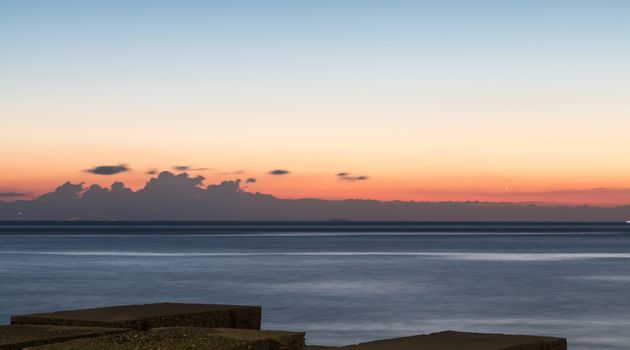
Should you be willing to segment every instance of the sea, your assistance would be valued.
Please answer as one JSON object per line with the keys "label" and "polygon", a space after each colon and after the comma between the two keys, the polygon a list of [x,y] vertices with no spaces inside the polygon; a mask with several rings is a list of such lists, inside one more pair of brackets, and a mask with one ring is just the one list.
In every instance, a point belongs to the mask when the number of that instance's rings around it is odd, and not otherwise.
{"label": "sea", "polygon": [[161,302],[181,302],[262,305],[264,329],[305,331],[309,344],[338,345],[447,330],[542,335],[566,337],[572,350],[603,349],[627,350],[630,346],[630,223],[438,223],[340,222],[288,222],[0,222],[0,325],[9,323],[10,315],[90,307]]}

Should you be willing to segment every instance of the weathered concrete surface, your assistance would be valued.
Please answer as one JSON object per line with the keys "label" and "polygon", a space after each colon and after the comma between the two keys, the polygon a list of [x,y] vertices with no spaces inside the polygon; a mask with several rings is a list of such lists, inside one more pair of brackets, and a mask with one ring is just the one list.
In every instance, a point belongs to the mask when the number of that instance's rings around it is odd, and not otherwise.
{"label": "weathered concrete surface", "polygon": [[81,338],[94,337],[117,333],[125,332],[126,330],[122,329],[79,327],[28,325],[15,325],[13,326],[0,326],[0,350],[19,350],[25,347],[39,345],[47,344]]}
{"label": "weathered concrete surface", "polygon": [[382,340],[341,347],[330,347],[308,346],[304,349],[311,350],[328,350],[332,349],[341,350],[567,350],[567,344],[566,339],[560,338],[518,335],[493,334],[447,331],[431,334]]}
{"label": "weathered concrete surface", "polygon": [[26,348],[25,350],[124,350],[149,349],[182,350],[298,350],[303,349],[304,341],[304,333],[300,333],[280,331],[267,331],[236,329],[178,328],[157,328],[147,331],[131,331],[125,333],[94,338],[73,340],[68,342]]}
{"label": "weathered concrete surface", "polygon": [[72,326],[122,328],[129,328],[139,330],[144,330],[157,327],[196,327],[229,328],[260,329],[261,317],[261,306],[167,303],[119,306],[97,308],[11,316],[11,324],[38,324]]}

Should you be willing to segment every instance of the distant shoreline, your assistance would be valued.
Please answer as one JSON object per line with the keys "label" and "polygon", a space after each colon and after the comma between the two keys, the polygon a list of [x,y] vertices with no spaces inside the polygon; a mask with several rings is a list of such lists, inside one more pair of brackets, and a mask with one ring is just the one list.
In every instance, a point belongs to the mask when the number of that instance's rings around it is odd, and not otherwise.
{"label": "distant shoreline", "polygon": [[630,225],[624,222],[414,222],[358,221],[354,222],[322,221],[137,221],[6,221],[0,221],[0,234],[49,235],[61,234],[66,235],[158,235],[162,234],[201,235],[241,235],[262,236],[266,235],[285,236],[378,235],[446,235],[457,236],[490,235],[611,235],[630,233]]}

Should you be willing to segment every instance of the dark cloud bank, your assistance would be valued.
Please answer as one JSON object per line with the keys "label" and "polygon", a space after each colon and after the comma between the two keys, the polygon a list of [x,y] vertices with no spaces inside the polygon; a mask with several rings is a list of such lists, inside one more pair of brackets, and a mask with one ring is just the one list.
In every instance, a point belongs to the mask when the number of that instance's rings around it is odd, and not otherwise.
{"label": "dark cloud bank", "polygon": [[217,185],[203,186],[203,176],[192,177],[185,173],[176,175],[170,172],[163,172],[145,184],[144,188],[133,191],[117,181],[109,189],[94,185],[87,188],[82,184],[65,183],[53,191],[32,200],[18,200],[14,202],[0,202],[0,220],[290,220],[329,220],[333,219],[356,220],[445,221],[624,221],[630,219],[630,206],[612,207],[574,206],[542,206],[531,204],[492,203],[472,202],[416,202],[361,200],[278,199],[270,195],[247,192],[242,189],[240,180],[225,181]]}
{"label": "dark cloud bank", "polygon": [[22,197],[27,196],[27,193],[17,192],[0,192],[0,198],[5,198]]}

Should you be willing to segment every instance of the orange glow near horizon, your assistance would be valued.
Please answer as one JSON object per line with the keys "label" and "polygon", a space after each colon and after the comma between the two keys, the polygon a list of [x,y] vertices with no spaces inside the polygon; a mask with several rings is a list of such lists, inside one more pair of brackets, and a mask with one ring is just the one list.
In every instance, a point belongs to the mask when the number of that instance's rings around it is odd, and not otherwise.
{"label": "orange glow near horizon", "polygon": [[[221,181],[239,179],[243,180],[242,186],[245,191],[266,193],[281,198],[313,198],[337,200],[350,199],[360,199],[418,201],[464,201],[519,202],[548,204],[577,205],[588,204],[605,206],[630,204],[630,189],[624,187],[623,179],[607,179],[608,187],[600,186],[601,181],[590,182],[586,181],[563,184],[559,179],[530,179],[505,176],[470,176],[466,178],[460,176],[444,174],[435,177],[419,174],[415,176],[399,177],[391,175],[382,177],[360,173],[350,173],[355,176],[366,175],[370,178],[363,181],[351,181],[339,179],[335,173],[303,173],[293,171],[289,174],[281,176],[270,175],[267,171],[227,170],[208,169],[188,172],[192,176],[200,175],[205,177],[204,186],[220,183]],[[2,187],[0,192],[18,192],[27,193],[25,197],[4,199],[8,200],[32,198],[52,190],[66,181],[77,183],[83,182],[86,188],[93,184],[108,188],[114,181],[122,181],[126,186],[136,190],[142,188],[153,175],[146,174],[147,169],[133,169],[129,172],[108,176],[96,175],[81,171],[69,175],[63,172],[45,174],[32,172],[22,175],[17,171],[3,173]],[[250,177],[256,178],[256,183],[247,184],[243,181]],[[156,170],[166,170],[176,173],[173,169],[155,167]]]}
{"label": "orange glow near horizon", "polygon": [[[187,109],[177,110],[177,101],[147,99],[135,105],[112,107],[102,101],[92,106],[81,100],[55,101],[40,105],[11,101],[2,107],[4,114],[12,116],[10,122],[4,124],[0,150],[0,192],[26,192],[31,197],[50,191],[67,181],[108,186],[114,181],[121,181],[131,188],[141,188],[149,178],[148,169],[171,170],[175,164],[210,170],[191,172],[206,177],[206,185],[228,179],[254,177],[259,180],[247,189],[286,198],[364,199],[434,201],[514,201],[605,205],[630,203],[630,198],[624,190],[630,188],[630,162],[626,161],[630,142],[626,132],[630,129],[630,105],[617,95],[589,95],[588,89],[560,94],[550,91],[533,92],[519,87],[506,97],[491,89],[484,94],[472,89],[466,93],[443,91],[394,96],[389,91],[380,99],[371,92],[345,100],[332,96],[299,96],[293,101],[260,101],[260,97],[252,96],[252,104],[209,104],[197,98]],[[127,164],[132,171],[110,176],[92,175],[83,170],[96,166]],[[370,178],[365,181],[341,181],[334,175],[340,171]],[[271,176],[266,172],[278,168],[290,170],[291,175]],[[592,191],[598,188],[615,189],[607,191]]]}

